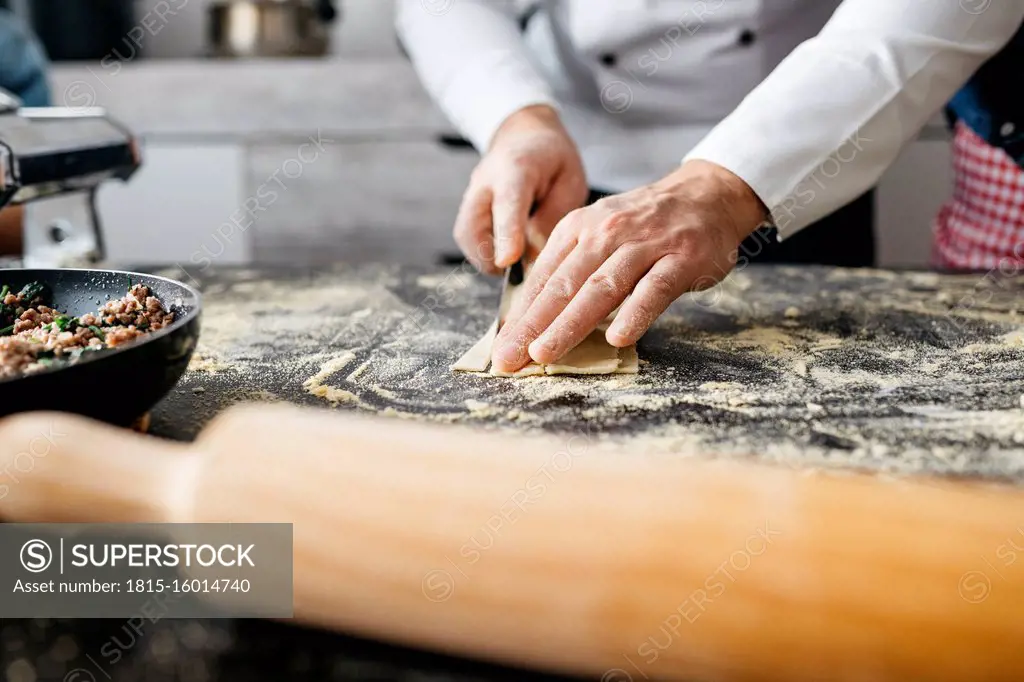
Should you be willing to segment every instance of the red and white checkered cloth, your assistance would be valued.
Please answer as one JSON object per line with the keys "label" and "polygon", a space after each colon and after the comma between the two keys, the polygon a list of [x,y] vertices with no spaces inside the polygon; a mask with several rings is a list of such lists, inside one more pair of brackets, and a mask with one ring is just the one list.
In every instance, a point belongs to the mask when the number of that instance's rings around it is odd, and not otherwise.
{"label": "red and white checkered cloth", "polygon": [[960,121],[955,128],[953,147],[953,161],[955,180],[953,197],[945,203],[935,221],[932,260],[934,266],[943,269],[988,270],[1000,267],[1014,269],[1024,266],[1024,171],[1002,150],[990,145]]}

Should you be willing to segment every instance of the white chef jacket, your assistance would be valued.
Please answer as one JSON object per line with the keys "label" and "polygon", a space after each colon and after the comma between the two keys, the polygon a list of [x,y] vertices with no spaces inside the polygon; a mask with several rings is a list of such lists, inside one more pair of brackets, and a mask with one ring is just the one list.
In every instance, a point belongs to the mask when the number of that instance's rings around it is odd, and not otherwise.
{"label": "white chef jacket", "polygon": [[[1002,49],[1024,20],[1024,0],[535,0],[398,0],[397,30],[425,86],[460,131],[479,149],[486,149],[502,121],[525,105],[546,104],[556,108],[581,151],[591,187],[620,192],[652,182],[674,170],[682,158],[711,160],[741,177],[764,200],[783,238],[834,211],[872,187],[901,150],[984,61]],[[517,16],[531,4],[539,10],[522,33]]]}

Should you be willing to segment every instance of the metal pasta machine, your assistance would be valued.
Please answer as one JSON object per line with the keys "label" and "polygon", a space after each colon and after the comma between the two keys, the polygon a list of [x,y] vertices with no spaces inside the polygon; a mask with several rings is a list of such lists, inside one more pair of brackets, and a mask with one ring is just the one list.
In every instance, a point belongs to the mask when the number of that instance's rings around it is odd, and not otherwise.
{"label": "metal pasta machine", "polygon": [[25,108],[13,94],[0,89],[0,207],[24,205],[23,249],[20,264],[26,267],[61,267],[88,266],[105,259],[104,237],[96,202],[98,187],[108,179],[128,180],[141,165],[140,143],[130,131],[107,116],[104,109],[59,107]]}

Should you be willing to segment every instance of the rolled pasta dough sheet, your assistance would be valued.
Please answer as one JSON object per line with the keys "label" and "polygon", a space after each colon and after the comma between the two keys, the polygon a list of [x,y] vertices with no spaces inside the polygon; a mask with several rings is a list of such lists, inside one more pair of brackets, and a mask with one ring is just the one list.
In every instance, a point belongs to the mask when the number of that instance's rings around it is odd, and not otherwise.
{"label": "rolled pasta dough sheet", "polygon": [[595,375],[615,373],[621,364],[620,359],[619,349],[606,342],[604,330],[598,329],[591,333],[586,339],[555,363],[544,366],[545,373],[552,375],[562,374]]}
{"label": "rolled pasta dough sheet", "polygon": [[590,336],[556,363],[545,365],[530,363],[514,373],[497,372],[492,366],[489,372],[491,352],[496,335],[496,322],[479,341],[452,366],[452,370],[485,373],[490,376],[517,378],[542,375],[587,375],[636,374],[639,370],[639,361],[635,345],[620,349],[606,343],[604,328],[595,330]]}
{"label": "rolled pasta dough sheet", "polygon": [[495,321],[480,340],[475,343],[464,355],[451,366],[452,371],[459,371],[482,372],[486,371],[490,363],[492,347],[496,337],[498,325],[497,320]]}
{"label": "rolled pasta dough sheet", "polygon": [[[522,377],[544,375],[587,375],[632,374],[638,373],[639,365],[635,346],[620,349],[608,343],[604,335],[617,310],[616,310],[593,332],[586,339],[555,363],[545,365],[530,363],[514,373],[497,372],[490,364],[492,348],[498,332],[498,321],[494,322],[484,335],[450,368],[454,371],[464,371],[482,373],[502,377]],[[508,287],[499,304],[500,314],[503,319],[521,291],[521,286]]]}

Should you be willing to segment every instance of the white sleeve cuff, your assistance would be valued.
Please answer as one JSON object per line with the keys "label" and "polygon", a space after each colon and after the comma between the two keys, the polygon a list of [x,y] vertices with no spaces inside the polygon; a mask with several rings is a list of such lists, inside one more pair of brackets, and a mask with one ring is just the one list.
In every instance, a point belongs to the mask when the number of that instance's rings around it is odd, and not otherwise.
{"label": "white sleeve cuff", "polygon": [[488,149],[495,133],[510,115],[528,106],[545,105],[558,109],[556,100],[548,85],[541,76],[537,74],[530,64],[507,53],[495,52],[460,71],[440,96],[440,106],[460,132],[482,153]]}
{"label": "white sleeve cuff", "polygon": [[[829,215],[871,188],[898,153],[903,143],[901,126],[892,120],[894,111],[875,118],[842,141],[835,134],[818,139],[809,131],[806,140],[790,138],[757,145],[737,141],[766,135],[768,131],[741,117],[731,117],[710,133],[685,157],[684,161],[699,159],[719,165],[743,180],[768,209],[779,239],[783,240]],[[818,147],[828,154],[814,153]]]}
{"label": "white sleeve cuff", "polygon": [[986,3],[984,12],[965,11],[964,3],[945,2],[923,3],[918,0],[854,0],[843,2],[821,33],[798,47],[683,159],[700,159],[723,166],[746,182],[768,208],[781,238],[786,238],[840,208],[874,186],[907,143],[989,57],[999,51],[1019,29],[1024,10],[1020,2]]}
{"label": "white sleeve cuff", "polygon": [[700,160],[713,163],[726,169],[744,181],[768,209],[772,223],[777,229],[780,240],[792,235],[811,223],[813,219],[797,221],[793,213],[782,209],[785,201],[792,192],[792,178],[771,168],[767,160],[758,161],[733,146],[716,145],[710,138],[705,138],[687,154],[683,161]]}

